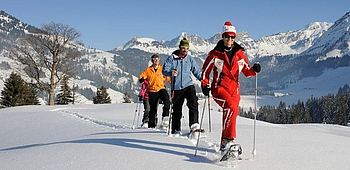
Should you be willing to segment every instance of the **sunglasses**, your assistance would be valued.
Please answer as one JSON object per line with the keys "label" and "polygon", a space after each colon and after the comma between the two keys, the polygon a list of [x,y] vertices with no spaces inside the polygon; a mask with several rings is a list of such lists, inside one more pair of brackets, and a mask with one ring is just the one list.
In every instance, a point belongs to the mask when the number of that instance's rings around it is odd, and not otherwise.
{"label": "sunglasses", "polygon": [[235,39],[235,36],[226,35],[223,37],[228,38]]}
{"label": "sunglasses", "polygon": [[152,61],[159,61],[161,59],[157,58],[152,58]]}
{"label": "sunglasses", "polygon": [[181,46],[180,49],[184,50],[188,50],[190,48],[183,46]]}

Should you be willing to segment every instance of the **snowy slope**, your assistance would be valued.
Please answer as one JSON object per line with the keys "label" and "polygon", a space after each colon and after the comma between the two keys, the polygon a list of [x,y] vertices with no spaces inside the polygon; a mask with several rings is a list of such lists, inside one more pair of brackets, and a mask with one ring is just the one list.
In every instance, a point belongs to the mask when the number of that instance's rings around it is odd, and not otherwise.
{"label": "snowy slope", "polygon": [[[264,170],[277,169],[292,170],[299,169],[304,170],[315,169],[319,170],[340,169],[349,169],[348,156],[350,152],[350,128],[333,125],[312,124],[290,125],[276,125],[257,121],[257,156],[252,160],[252,154],[253,120],[238,117],[238,136],[236,141],[243,145],[243,162],[220,163],[215,159],[217,155],[216,151],[220,137],[221,115],[218,111],[218,106],[212,102],[212,123],[213,131],[200,141],[200,147],[197,157],[194,156],[195,144],[191,141],[184,137],[170,137],[163,130],[145,129],[130,129],[134,116],[136,104],[77,105],[61,106],[29,106],[10,108],[0,110],[0,169],[17,170],[63,169],[67,170],[86,169],[102,170],[117,169],[161,169],[168,170],[189,169],[194,170],[225,169],[234,167],[241,170]],[[187,108],[184,108],[183,132],[188,132]],[[208,130],[208,115],[206,111],[203,126]],[[200,101],[200,111],[203,106],[203,101]]]}
{"label": "snowy slope", "polygon": [[337,57],[341,57],[345,55],[349,55],[350,53],[350,47],[349,49],[350,43],[350,12],[348,12],[331,26],[328,31],[323,34],[314,44],[311,48],[305,51],[304,54],[318,54],[322,55],[318,58],[317,62],[318,61],[326,60],[328,58]]}
{"label": "snowy slope", "polygon": [[254,48],[249,48],[247,53],[251,56],[258,57],[273,55],[281,56],[293,54],[299,54],[312,46],[314,41],[323,35],[324,31],[325,33],[333,23],[321,22],[313,22],[301,29],[294,31],[283,32],[273,35],[263,37],[256,41],[252,42]]}

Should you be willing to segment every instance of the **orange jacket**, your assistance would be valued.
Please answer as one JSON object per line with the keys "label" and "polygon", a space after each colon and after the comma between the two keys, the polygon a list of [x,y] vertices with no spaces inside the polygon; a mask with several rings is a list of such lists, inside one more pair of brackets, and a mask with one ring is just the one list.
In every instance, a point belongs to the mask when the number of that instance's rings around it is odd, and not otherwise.
{"label": "orange jacket", "polygon": [[164,82],[166,79],[170,85],[170,82],[171,84],[170,77],[167,77],[162,74],[162,66],[158,66],[157,70],[154,69],[153,66],[149,66],[151,67],[148,67],[143,71],[139,77],[139,81],[141,78],[146,79],[147,79],[149,83],[148,87],[150,92],[157,92],[162,89],[164,89],[166,88]]}

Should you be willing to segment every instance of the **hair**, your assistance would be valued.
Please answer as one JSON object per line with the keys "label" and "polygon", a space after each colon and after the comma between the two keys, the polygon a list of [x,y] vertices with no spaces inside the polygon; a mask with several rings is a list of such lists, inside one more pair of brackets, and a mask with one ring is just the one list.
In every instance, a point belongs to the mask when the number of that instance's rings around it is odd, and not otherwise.
{"label": "hair", "polygon": [[151,59],[155,58],[159,58],[160,57],[156,54],[153,54],[151,57]]}

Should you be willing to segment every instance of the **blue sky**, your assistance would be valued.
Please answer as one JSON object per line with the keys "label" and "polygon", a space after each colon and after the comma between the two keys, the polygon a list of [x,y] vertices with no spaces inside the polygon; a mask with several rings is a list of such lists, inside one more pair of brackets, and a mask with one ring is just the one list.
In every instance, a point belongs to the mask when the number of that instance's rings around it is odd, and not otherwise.
{"label": "blue sky", "polygon": [[144,37],[153,38],[157,40],[170,40],[178,36],[183,32],[191,34],[196,34],[203,38],[208,38],[221,31],[224,21],[231,21],[236,28],[238,32],[247,31],[252,38],[256,39],[281,32],[291,31],[299,29],[312,22],[320,21],[323,22],[334,22],[350,10],[350,0],[344,0],[238,0],[133,0],[90,0],[30,0],[0,0],[1,5],[0,9],[8,13],[26,23],[40,28],[44,23],[59,22],[71,26],[81,33],[79,40],[83,42],[86,46],[97,48],[103,50],[110,50],[125,43],[134,37]]}

